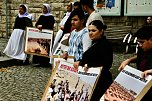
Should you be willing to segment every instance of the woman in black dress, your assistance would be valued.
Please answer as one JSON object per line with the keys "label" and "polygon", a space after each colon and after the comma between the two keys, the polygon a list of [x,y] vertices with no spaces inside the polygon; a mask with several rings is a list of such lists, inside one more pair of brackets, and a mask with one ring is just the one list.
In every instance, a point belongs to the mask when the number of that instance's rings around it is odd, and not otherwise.
{"label": "woman in black dress", "polygon": [[[35,25],[38,29],[42,30],[43,29],[53,30],[55,21],[54,17],[51,13],[51,9],[49,5],[50,4],[43,4],[42,11],[43,9],[43,13],[39,18]],[[49,61],[51,60],[49,58],[40,56],[35,56],[34,54],[33,59],[33,63],[38,63],[42,66],[50,66]]]}
{"label": "woman in black dress", "polygon": [[103,67],[101,73],[101,74],[98,81],[95,89],[92,96],[90,101],[99,101],[100,99],[112,82],[112,76],[109,70],[111,68],[113,59],[113,51],[111,45],[108,41],[104,35],[104,30],[106,29],[106,25],[102,25],[104,24],[99,20],[95,20],[91,22],[88,27],[90,39],[92,40],[92,45],[89,49],[85,51],[82,57],[82,59],[74,63],[74,67],[77,68],[78,68],[79,64],[81,66],[85,66],[87,63],[87,67],[84,68],[86,72],[89,67]]}

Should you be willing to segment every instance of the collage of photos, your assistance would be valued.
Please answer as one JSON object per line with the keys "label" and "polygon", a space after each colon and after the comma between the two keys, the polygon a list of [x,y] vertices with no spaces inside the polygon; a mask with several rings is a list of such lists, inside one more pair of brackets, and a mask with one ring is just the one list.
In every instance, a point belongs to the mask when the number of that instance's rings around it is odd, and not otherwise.
{"label": "collage of photos", "polygon": [[52,43],[53,31],[49,30],[44,30],[40,31],[40,30],[36,28],[32,28],[28,27],[26,31],[26,35],[25,48],[25,52],[28,54],[32,54],[46,57],[50,57],[52,55],[51,51]]}
{"label": "collage of photos", "polygon": [[102,15],[111,16],[115,16],[113,15],[117,16],[120,16],[121,14],[121,0],[94,0],[94,6],[95,10],[101,14]]}
{"label": "collage of photos", "polygon": [[100,75],[101,69],[99,68],[93,68],[86,73],[84,71],[80,66],[78,70],[74,68],[72,63],[66,62],[61,60],[58,66],[57,70],[55,70],[53,75],[51,75],[50,80],[47,87],[46,88],[45,92],[41,101],[89,101],[90,98],[92,93],[95,86],[95,84],[98,79],[99,73]]}
{"label": "collage of photos", "polygon": [[97,4],[96,7],[101,8],[102,8],[106,7],[111,9],[111,8],[115,6],[115,0],[97,0]]}
{"label": "collage of photos", "polygon": [[[101,101],[115,101],[113,100],[118,101],[140,101],[141,99],[150,88],[150,84],[152,84],[152,76],[149,75],[147,78],[142,78],[141,75],[142,72],[138,70],[127,65],[124,70],[122,70],[111,85],[104,94],[100,100]],[[137,85],[139,86],[136,86]]]}
{"label": "collage of photos", "polygon": [[55,55],[62,55],[64,52],[68,47],[68,45],[70,33],[66,34],[64,34],[64,35],[59,43],[59,44],[56,49],[54,53],[52,54]]}

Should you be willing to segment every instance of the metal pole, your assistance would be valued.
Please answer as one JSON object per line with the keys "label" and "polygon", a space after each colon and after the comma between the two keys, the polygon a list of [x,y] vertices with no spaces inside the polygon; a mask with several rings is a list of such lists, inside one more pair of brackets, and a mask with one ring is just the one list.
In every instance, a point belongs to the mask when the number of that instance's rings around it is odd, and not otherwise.
{"label": "metal pole", "polygon": [[7,0],[5,0],[5,4],[6,8],[5,6],[6,10],[5,9],[6,12],[6,36],[8,39],[8,11],[7,4]]}

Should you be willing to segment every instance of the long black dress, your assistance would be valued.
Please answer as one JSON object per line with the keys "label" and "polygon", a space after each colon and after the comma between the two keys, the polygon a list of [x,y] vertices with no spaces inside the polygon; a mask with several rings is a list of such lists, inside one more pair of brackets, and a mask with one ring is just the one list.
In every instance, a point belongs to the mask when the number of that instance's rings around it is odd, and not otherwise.
{"label": "long black dress", "polygon": [[83,66],[86,64],[88,64],[88,67],[98,67],[103,66],[103,68],[97,84],[93,94],[91,98],[91,101],[99,101],[102,96],[105,92],[108,87],[109,87],[112,82],[112,76],[109,70],[111,68],[113,59],[113,51],[111,45],[106,39],[104,36],[100,39],[95,41],[93,41],[93,45],[85,52],[84,53],[82,57],[82,60],[80,60],[80,65]]}
{"label": "long black dress", "polygon": [[[53,30],[55,21],[54,16],[50,15],[48,16],[41,15],[35,25],[37,28],[37,25],[42,25],[42,29],[44,29]],[[39,56],[35,56],[34,54],[33,59],[33,63],[38,63],[43,66],[49,66],[49,63],[50,59],[46,57]]]}

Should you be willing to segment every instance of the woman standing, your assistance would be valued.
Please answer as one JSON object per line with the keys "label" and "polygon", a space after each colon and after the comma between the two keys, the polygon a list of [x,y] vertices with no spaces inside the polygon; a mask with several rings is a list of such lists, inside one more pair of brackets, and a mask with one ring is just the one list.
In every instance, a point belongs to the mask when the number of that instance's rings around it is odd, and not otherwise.
{"label": "woman standing", "polygon": [[[43,29],[53,30],[55,21],[54,17],[51,13],[51,6],[50,8],[49,4],[43,4],[42,11],[43,13],[39,18],[35,25],[38,29],[42,30]],[[38,63],[42,66],[49,66],[50,64],[49,63],[50,59],[46,57],[39,56],[35,56],[34,54],[33,59],[33,63]],[[54,39],[54,36],[53,37]]]}
{"label": "woman standing", "polygon": [[53,30],[55,21],[54,17],[51,12],[51,8],[49,4],[43,4],[42,9],[43,14],[41,15],[35,25],[37,28],[42,29],[46,29]]}
{"label": "woman standing", "polygon": [[[74,65],[75,68],[78,68],[79,65],[84,67],[85,71],[88,71],[86,70],[90,68],[88,67],[103,67],[101,73],[100,77],[99,78],[90,101],[99,101],[101,96],[105,93],[106,89],[109,87],[112,82],[112,76],[109,70],[111,68],[113,59],[113,51],[111,45],[108,41],[104,35],[104,30],[106,29],[106,25],[102,25],[104,24],[99,20],[95,20],[91,22],[88,27],[90,39],[92,40],[92,46],[87,50],[83,53],[82,58],[81,60],[75,62]],[[86,65],[87,63],[87,67]]]}
{"label": "woman standing", "polygon": [[14,29],[9,40],[5,49],[4,52],[6,55],[15,59],[23,60],[24,64],[25,62],[28,63],[29,61],[26,54],[24,52],[24,32],[26,27],[32,27],[32,23],[31,16],[29,16],[28,11],[28,9],[26,5],[22,4],[19,7],[19,13],[15,20],[14,28],[12,29]]}
{"label": "woman standing", "polygon": [[[56,34],[56,35],[53,46],[52,51],[54,54],[56,47],[57,49],[57,47],[59,43],[60,38],[61,39],[63,35],[61,34],[63,34],[64,26],[71,13],[72,9],[72,3],[69,3],[66,8],[66,12],[67,11],[60,23],[59,26],[60,28]],[[69,24],[69,26],[70,26],[70,25]]]}

